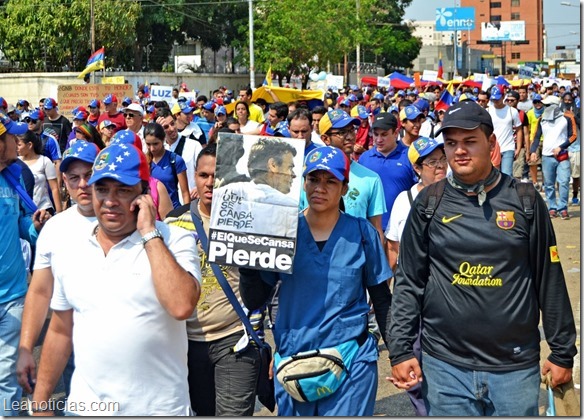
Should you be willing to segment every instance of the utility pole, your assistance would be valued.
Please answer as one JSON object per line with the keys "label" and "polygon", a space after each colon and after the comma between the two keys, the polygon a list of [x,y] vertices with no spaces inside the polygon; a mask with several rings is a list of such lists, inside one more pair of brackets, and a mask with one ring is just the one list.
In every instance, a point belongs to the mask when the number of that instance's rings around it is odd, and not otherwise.
{"label": "utility pole", "polygon": [[[90,30],[91,50],[92,55],[95,51],[95,23],[94,4],[94,0],[90,0]],[[91,82],[95,84],[95,72],[92,72],[91,77]]]}
{"label": "utility pole", "polygon": [[249,50],[250,58],[249,62],[250,68],[249,67],[250,76],[250,86],[253,90],[255,87],[255,70],[254,47],[254,30],[253,13],[253,9],[252,0],[248,0],[249,10]]}

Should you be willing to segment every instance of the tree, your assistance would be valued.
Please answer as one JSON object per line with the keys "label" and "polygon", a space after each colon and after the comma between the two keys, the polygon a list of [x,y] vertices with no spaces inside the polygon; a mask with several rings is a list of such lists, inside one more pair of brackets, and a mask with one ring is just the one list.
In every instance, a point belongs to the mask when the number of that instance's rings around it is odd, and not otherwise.
{"label": "tree", "polygon": [[[335,64],[343,60],[344,55],[353,53],[358,42],[364,50],[368,49],[381,57],[380,62],[385,65],[409,67],[412,61],[418,55],[421,44],[419,40],[411,35],[412,28],[402,23],[405,8],[410,4],[412,0],[354,0],[338,2],[323,2],[319,0],[299,0],[292,2],[284,0],[271,0],[258,3],[255,10],[254,27],[254,49],[257,69],[267,70],[271,64],[273,74],[277,74],[281,81],[283,76],[302,75],[305,86],[308,72],[314,68],[324,69],[328,63]],[[243,61],[249,62],[248,44],[243,35],[237,45],[241,48]],[[248,33],[247,25],[241,25],[240,32],[244,35]]]}
{"label": "tree", "polygon": [[[90,37],[90,3],[84,0],[8,0],[0,13],[2,21],[0,28],[0,48],[10,61],[19,63],[21,69],[29,71],[48,70],[82,70],[91,54]],[[106,67],[115,62],[119,57],[115,54],[134,42],[135,27],[140,9],[140,3],[133,1],[94,0],[96,43],[96,49],[104,46],[106,50]]]}

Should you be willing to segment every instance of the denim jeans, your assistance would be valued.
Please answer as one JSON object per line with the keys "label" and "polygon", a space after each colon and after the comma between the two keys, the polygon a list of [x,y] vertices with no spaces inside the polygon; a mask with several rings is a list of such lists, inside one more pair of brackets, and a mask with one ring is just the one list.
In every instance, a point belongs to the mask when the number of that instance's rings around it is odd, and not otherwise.
{"label": "denim jeans", "polygon": [[[559,163],[554,156],[542,156],[542,169],[544,181],[544,189],[547,201],[548,209],[560,211],[567,210],[569,194],[569,184],[571,173],[570,160],[565,160]],[[555,183],[558,182],[558,198],[556,198]]]}
{"label": "denim jeans", "polygon": [[228,416],[232,417],[245,416],[252,416],[255,408],[256,386],[258,378],[260,357],[258,349],[250,344],[243,352],[235,353],[233,348],[242,336],[242,331],[217,340],[209,342],[199,342],[188,340],[188,374],[189,390],[192,410],[199,416]]}
{"label": "denim jeans", "polygon": [[510,151],[501,152],[501,172],[510,176],[513,177],[513,170],[514,154],[514,150],[508,150]]}
{"label": "denim jeans", "polygon": [[22,394],[22,389],[17,381],[16,370],[16,364],[18,347],[20,338],[21,325],[25,296],[0,304],[0,416],[19,416],[18,409]]}
{"label": "denim jeans", "polygon": [[422,390],[429,416],[538,416],[538,402],[540,386],[540,374],[539,363],[530,368],[506,372],[492,372],[472,370],[455,366],[435,358],[423,352],[423,375]]}

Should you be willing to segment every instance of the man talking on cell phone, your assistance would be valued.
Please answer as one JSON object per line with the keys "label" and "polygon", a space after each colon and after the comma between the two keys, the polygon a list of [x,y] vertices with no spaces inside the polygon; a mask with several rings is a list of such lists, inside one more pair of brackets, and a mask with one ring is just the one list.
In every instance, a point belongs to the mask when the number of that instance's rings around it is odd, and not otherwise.
{"label": "man talking on cell phone", "polygon": [[63,264],[56,272],[51,307],[54,311],[42,351],[36,388],[31,404],[31,412],[52,415],[56,406],[49,400],[74,344],[76,365],[71,384],[71,392],[63,410],[66,415],[117,415],[132,416],[161,415],[170,416],[191,414],[187,377],[187,339],[185,321],[193,311],[200,295],[200,265],[194,237],[186,231],[155,221],[156,210],[151,197],[146,193],[149,174],[148,164],[143,153],[132,145],[114,144],[102,150],[96,158],[89,183],[93,189],[93,205],[97,221],[79,233],[66,262],[53,262]]}

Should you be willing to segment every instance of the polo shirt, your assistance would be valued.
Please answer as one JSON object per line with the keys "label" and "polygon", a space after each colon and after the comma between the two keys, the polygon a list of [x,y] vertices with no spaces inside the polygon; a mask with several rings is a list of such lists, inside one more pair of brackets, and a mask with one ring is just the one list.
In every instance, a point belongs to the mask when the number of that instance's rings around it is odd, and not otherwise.
{"label": "polo shirt", "polygon": [[398,141],[396,148],[389,154],[386,157],[375,148],[370,149],[362,154],[359,159],[359,163],[378,174],[381,179],[385,198],[386,210],[382,216],[382,228],[385,230],[389,221],[389,217],[395,200],[401,192],[410,188],[417,182],[417,177],[409,160],[407,154],[408,148]]}

